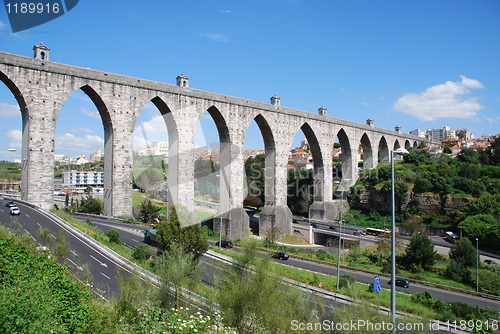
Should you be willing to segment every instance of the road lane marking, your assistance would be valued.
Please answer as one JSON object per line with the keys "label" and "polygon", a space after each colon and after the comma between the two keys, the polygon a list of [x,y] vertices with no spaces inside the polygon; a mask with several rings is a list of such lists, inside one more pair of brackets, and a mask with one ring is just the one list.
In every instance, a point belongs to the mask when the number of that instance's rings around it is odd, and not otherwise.
{"label": "road lane marking", "polygon": [[102,275],[108,279],[109,280],[111,280],[111,278],[106,275],[105,274],[101,272],[101,276]]}
{"label": "road lane marking", "polygon": [[95,261],[99,262],[100,265],[107,268],[109,266],[105,263],[100,261],[96,258],[94,256],[90,255],[90,257],[94,259]]}

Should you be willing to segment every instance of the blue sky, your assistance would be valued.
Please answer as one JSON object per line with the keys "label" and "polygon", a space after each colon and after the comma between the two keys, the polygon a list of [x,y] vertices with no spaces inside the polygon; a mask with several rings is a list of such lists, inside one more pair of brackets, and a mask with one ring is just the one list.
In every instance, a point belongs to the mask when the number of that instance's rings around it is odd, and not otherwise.
{"label": "blue sky", "polygon": [[[500,132],[500,0],[398,0],[392,1],[362,0],[295,0],[211,1],[151,0],[147,1],[115,0],[106,1],[80,0],[77,6],[65,15],[35,28],[12,34],[5,8],[0,8],[0,50],[32,57],[32,46],[41,42],[50,47],[51,61],[174,84],[177,76],[183,72],[190,77],[190,87],[267,103],[272,95],[280,95],[283,106],[316,113],[319,107],[325,106],[330,116],[361,123],[372,117],[376,126],[389,129],[401,125],[405,134],[414,129],[440,128],[446,125],[456,129],[467,128],[477,136]],[[56,136],[56,153],[76,157],[80,154],[88,155],[102,145],[103,135],[102,125],[95,108],[84,93],[76,92],[66,102],[57,123]],[[21,120],[18,106],[8,89],[0,82],[0,142],[5,150],[0,151],[0,160],[20,159],[20,141]],[[152,105],[147,105],[138,120],[138,141],[166,140],[165,129],[156,129],[154,120],[159,114]],[[217,140],[215,128],[208,117],[202,119],[203,136],[208,144]],[[261,135],[251,135],[246,143],[245,149],[263,148]],[[6,148],[17,148],[17,153],[6,152]],[[256,126],[251,126],[250,133],[256,132]]]}

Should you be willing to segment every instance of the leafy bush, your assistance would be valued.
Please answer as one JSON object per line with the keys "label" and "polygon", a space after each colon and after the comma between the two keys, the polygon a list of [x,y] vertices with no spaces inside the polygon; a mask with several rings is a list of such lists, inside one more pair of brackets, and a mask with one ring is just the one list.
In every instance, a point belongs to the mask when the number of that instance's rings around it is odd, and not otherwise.
{"label": "leafy bush", "polygon": [[355,284],[356,280],[356,279],[353,275],[349,274],[341,274],[339,280],[339,287],[342,288],[348,288],[354,284]]}
{"label": "leafy bush", "polygon": [[132,257],[137,260],[140,261],[144,261],[148,259],[149,259],[150,255],[148,251],[148,246],[146,245],[140,245],[136,247],[135,247],[132,253]]}
{"label": "leafy bush", "polygon": [[119,244],[121,243],[119,233],[114,229],[110,228],[108,231],[107,235],[109,239],[109,242]]}

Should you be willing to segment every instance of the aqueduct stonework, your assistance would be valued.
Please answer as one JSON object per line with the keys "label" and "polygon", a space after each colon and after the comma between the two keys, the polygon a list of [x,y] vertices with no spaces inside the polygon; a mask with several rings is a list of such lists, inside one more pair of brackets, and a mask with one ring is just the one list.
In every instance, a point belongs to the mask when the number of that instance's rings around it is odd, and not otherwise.
{"label": "aqueduct stonework", "polygon": [[181,204],[192,212],[194,205],[194,135],[201,116],[207,110],[212,117],[219,132],[221,156],[221,171],[220,176],[221,202],[215,229],[219,230],[222,223],[222,233],[232,239],[240,238],[248,232],[248,216],[243,208],[244,192],[244,170],[243,149],[246,132],[253,119],[261,130],[265,146],[266,181],[265,186],[265,206],[260,215],[260,231],[276,226],[285,233],[291,233],[291,213],[287,205],[287,169],[290,148],[297,132],[301,129],[309,142],[313,158],[314,172],[314,200],[310,210],[312,218],[334,220],[338,212],[333,189],[332,148],[337,137],[342,147],[342,179],[338,188],[340,192],[348,190],[358,178],[358,149],[361,144],[364,153],[363,168],[374,168],[381,159],[387,161],[391,150],[401,147],[415,147],[423,138],[403,134],[399,126],[393,131],[374,127],[371,119],[365,125],[326,116],[322,107],[317,114],[282,107],[274,96],[272,105],[189,88],[185,77],[179,77],[176,85],[156,82],[62,64],[48,61],[48,55],[38,58],[35,45],[35,58],[0,52],[0,79],[14,95],[20,107],[22,119],[22,199],[49,210],[53,205],[55,127],[60,109],[71,94],[80,89],[88,95],[99,111],[104,129],[105,172],[104,211],[107,216],[131,217],[132,213],[132,194],[133,132],[139,113],[150,100],[157,107],[165,121],[168,131],[170,151],[168,163],[169,204]]}

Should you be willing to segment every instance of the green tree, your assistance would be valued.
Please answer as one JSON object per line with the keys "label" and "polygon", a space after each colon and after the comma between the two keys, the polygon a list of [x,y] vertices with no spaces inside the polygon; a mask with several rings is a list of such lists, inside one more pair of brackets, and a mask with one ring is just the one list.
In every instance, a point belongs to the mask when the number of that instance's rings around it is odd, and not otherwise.
{"label": "green tree", "polygon": [[119,244],[121,243],[119,233],[117,230],[110,228],[107,233],[108,239],[109,237],[109,242]]}
{"label": "green tree", "polygon": [[145,224],[149,225],[153,225],[157,223],[159,219],[160,216],[159,211],[162,209],[156,205],[149,199],[148,199],[141,202],[138,216],[138,220]]}
{"label": "green tree", "polygon": [[465,209],[466,213],[470,215],[488,214],[493,216],[497,219],[500,219],[500,194],[485,194],[480,197],[473,200],[468,203]]}
{"label": "green tree", "polygon": [[429,152],[418,149],[410,149],[408,154],[403,156],[404,162],[407,163],[412,163],[418,166],[421,165],[425,164],[429,164],[433,161]]}
{"label": "green tree", "polygon": [[168,251],[173,244],[179,244],[183,247],[185,251],[193,253],[198,260],[204,252],[208,251],[208,243],[207,236],[202,232],[201,227],[194,213],[188,211],[184,207],[177,205],[170,208],[170,218],[163,217],[157,225],[157,236],[159,245],[161,249]]}
{"label": "green tree", "polygon": [[173,303],[177,309],[180,307],[181,288],[191,281],[195,280],[198,276],[197,268],[199,263],[193,253],[186,251],[184,246],[176,243],[172,243],[167,251],[160,256],[155,263],[155,270],[160,279],[162,284],[159,293],[160,300],[164,307],[170,307],[172,303],[172,288],[173,290]]}
{"label": "green tree", "polygon": [[479,154],[476,150],[469,148],[465,147],[464,146],[458,156],[458,160],[465,163],[472,164],[478,164],[479,162]]}
{"label": "green tree", "polygon": [[473,239],[478,238],[483,246],[488,246],[495,247],[500,244],[500,222],[495,219],[492,215],[486,214],[482,214],[480,215],[475,215],[466,217],[459,225],[463,227],[463,229],[467,236]]}
{"label": "green tree", "polygon": [[476,250],[469,239],[463,238],[456,243],[454,247],[450,249],[449,256],[451,261],[454,261],[462,265],[467,268],[475,267],[476,263]]}
{"label": "green tree", "polygon": [[408,246],[406,250],[406,254],[402,258],[402,265],[408,269],[418,268],[419,267],[425,270],[430,270],[436,262],[437,256],[437,251],[435,250],[431,240],[425,233],[419,232],[412,237]]}
{"label": "green tree", "polygon": [[148,251],[148,246],[146,245],[139,245],[133,248],[132,257],[137,260],[142,262],[150,258],[150,255]]}
{"label": "green tree", "polygon": [[79,211],[85,213],[100,215],[103,211],[103,205],[102,201],[98,199],[93,197],[91,194],[87,194],[87,195],[84,199],[83,197],[79,206]]}
{"label": "green tree", "polygon": [[278,333],[286,328],[290,328],[290,321],[295,320],[302,322],[313,321],[312,312],[322,312],[323,307],[308,302],[297,289],[283,282],[274,265],[268,257],[258,256],[258,240],[244,240],[242,252],[233,254],[235,258],[232,265],[222,279],[222,283],[219,288],[217,300],[227,322],[238,329],[238,333]]}
{"label": "green tree", "polygon": [[447,277],[456,281],[466,284],[473,284],[473,280],[471,272],[471,268],[475,267],[476,261],[476,251],[470,240],[466,238],[461,238],[450,251],[449,255],[450,257],[450,262],[446,269],[445,273]]}

